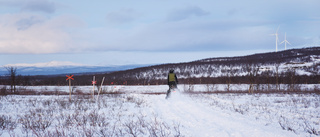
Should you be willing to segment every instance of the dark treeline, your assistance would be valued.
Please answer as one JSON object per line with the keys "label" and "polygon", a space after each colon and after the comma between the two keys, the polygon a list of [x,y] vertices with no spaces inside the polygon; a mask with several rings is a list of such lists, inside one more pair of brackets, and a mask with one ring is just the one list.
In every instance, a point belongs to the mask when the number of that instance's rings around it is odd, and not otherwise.
{"label": "dark treeline", "polygon": [[[179,78],[179,84],[252,84],[277,84],[276,76],[256,76],[252,83],[249,76],[236,76],[228,77],[224,76],[220,77],[213,78],[209,77],[191,78]],[[22,86],[30,86],[47,85],[64,86],[69,84],[65,77],[59,76],[55,77],[35,76],[18,76],[16,84]],[[107,74],[103,85],[158,85],[167,84],[166,79],[132,79],[114,78],[108,79]],[[278,84],[320,84],[320,75],[309,76],[305,75],[301,76],[297,75],[293,77],[288,75],[281,75],[278,79]],[[76,75],[74,80],[72,81],[72,85],[91,85],[92,75]],[[10,85],[10,81],[8,77],[2,77],[0,80],[0,85]],[[101,75],[95,75],[98,84],[100,84],[103,76]]]}

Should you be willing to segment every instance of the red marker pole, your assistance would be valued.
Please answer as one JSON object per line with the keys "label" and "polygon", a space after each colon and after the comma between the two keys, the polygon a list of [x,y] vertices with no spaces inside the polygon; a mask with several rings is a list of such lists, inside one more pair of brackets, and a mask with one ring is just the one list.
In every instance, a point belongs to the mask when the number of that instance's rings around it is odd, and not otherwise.
{"label": "red marker pole", "polygon": [[94,93],[96,81],[95,80],[95,76],[93,76],[93,81],[92,82],[93,86],[92,99],[94,99]]}

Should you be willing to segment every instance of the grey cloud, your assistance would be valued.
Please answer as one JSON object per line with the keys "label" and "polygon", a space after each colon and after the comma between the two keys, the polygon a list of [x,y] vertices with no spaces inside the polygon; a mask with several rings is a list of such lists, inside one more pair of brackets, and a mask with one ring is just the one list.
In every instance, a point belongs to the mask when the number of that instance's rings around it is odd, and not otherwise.
{"label": "grey cloud", "polygon": [[190,7],[187,7],[182,9],[176,10],[170,13],[167,18],[168,21],[177,21],[186,19],[192,16],[204,16],[210,14],[210,13],[198,7],[194,6]]}
{"label": "grey cloud", "polygon": [[18,30],[25,30],[34,25],[35,24],[42,22],[43,20],[37,17],[33,16],[29,17],[21,19],[14,24],[16,25]]}
{"label": "grey cloud", "polygon": [[109,23],[121,23],[119,24],[131,22],[135,20],[136,16],[135,11],[132,9],[123,9],[115,12],[111,12],[106,15],[106,18]]}
{"label": "grey cloud", "polygon": [[56,6],[54,2],[46,1],[31,1],[26,3],[22,6],[21,10],[26,11],[38,11],[48,13],[54,13],[56,9]]}
{"label": "grey cloud", "polygon": [[26,1],[17,0],[13,1],[0,1],[0,7],[5,7],[7,6],[17,8],[21,10],[22,11],[42,12],[47,13],[54,13],[56,10],[56,3],[45,0],[36,0]]}

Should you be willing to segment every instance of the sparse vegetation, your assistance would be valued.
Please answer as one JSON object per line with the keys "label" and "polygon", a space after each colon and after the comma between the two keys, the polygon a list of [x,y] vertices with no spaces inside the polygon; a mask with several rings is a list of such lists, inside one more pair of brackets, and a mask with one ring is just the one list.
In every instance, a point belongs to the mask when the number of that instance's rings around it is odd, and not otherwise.
{"label": "sparse vegetation", "polygon": [[[7,96],[0,99],[1,103],[0,126],[0,136],[4,134],[14,136],[16,131],[21,131],[24,136],[55,136],[59,135],[64,136],[141,136],[158,136],[162,137],[173,136],[182,136],[179,125],[164,122],[157,115],[149,116],[143,115],[144,107],[148,106],[144,99],[128,94],[111,94],[109,95],[102,95],[99,101],[91,101],[90,97],[86,99],[86,98],[77,97],[70,101],[69,101],[67,96],[42,96],[40,99],[39,96]],[[129,111],[131,108],[131,104],[135,106],[136,112]],[[14,112],[8,113],[12,109],[16,109],[18,113]]]}
{"label": "sparse vegetation", "polygon": [[265,123],[267,125],[278,123],[278,126],[284,130],[293,132],[298,135],[302,132],[306,132],[312,135],[319,135],[320,131],[317,127],[319,126],[319,116],[320,112],[319,105],[320,98],[319,94],[284,94],[280,93],[266,94],[258,93],[254,95],[249,94],[245,93],[241,94],[235,93],[223,93],[225,94],[218,93],[214,94],[198,94],[191,96],[199,101],[204,102],[210,106],[214,108],[219,108],[225,110],[231,111],[250,117],[255,117],[255,119]]}

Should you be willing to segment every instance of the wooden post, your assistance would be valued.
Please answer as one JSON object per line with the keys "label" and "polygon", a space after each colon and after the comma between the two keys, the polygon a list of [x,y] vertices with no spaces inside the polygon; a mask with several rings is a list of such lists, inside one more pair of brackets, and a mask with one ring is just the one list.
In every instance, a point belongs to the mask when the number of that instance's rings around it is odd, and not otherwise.
{"label": "wooden post", "polygon": [[105,77],[103,77],[102,82],[98,93],[97,100],[99,97],[99,95],[102,89],[102,87]]}
{"label": "wooden post", "polygon": [[71,79],[69,79],[69,100],[71,100],[71,89],[72,91],[71,86]]}
{"label": "wooden post", "polygon": [[93,76],[93,81],[92,82],[93,86],[92,99],[94,99],[94,94],[96,81],[95,80],[95,76]]}
{"label": "wooden post", "polygon": [[67,77],[66,81],[67,80],[69,80],[69,100],[71,100],[71,80],[75,80],[72,78],[74,75],[69,75],[71,76],[66,75]]}

